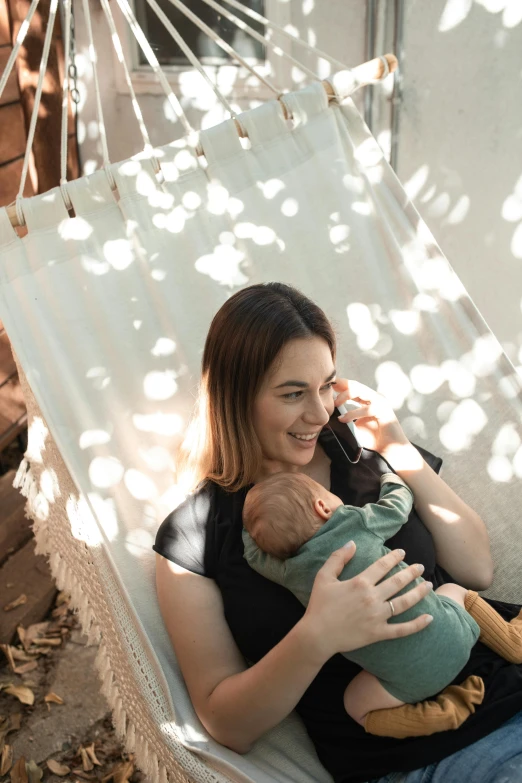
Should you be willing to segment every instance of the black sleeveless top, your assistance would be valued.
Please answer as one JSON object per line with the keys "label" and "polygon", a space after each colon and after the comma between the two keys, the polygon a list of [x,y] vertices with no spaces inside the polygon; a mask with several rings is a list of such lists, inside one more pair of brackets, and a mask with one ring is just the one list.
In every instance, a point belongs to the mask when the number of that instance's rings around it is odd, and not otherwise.
{"label": "black sleeveless top", "polygon": [[[361,669],[341,655],[335,655],[322,668],[295,708],[304,722],[321,761],[337,783],[361,783],[397,770],[406,772],[438,761],[485,736],[522,709],[522,667],[508,663],[478,642],[467,665],[453,682],[460,682],[473,672],[484,679],[486,690],[484,702],[459,729],[423,737],[398,740],[369,735],[345,713],[342,696],[347,684]],[[222,594],[225,616],[239,649],[248,662],[255,663],[284,637],[304,613],[303,607],[289,591],[265,579],[251,569],[243,558],[242,532],[242,509],[248,487],[235,493],[228,493],[209,482],[167,517],[159,528],[153,549],[159,554],[187,569],[215,580]],[[320,436],[321,445],[331,460],[331,491],[348,504],[359,506],[376,501],[379,495],[379,477],[391,468],[377,452],[364,449],[358,464],[350,464],[351,444],[345,437],[346,427],[333,418]],[[435,563],[435,552],[431,535],[413,509],[407,524],[386,544],[391,548],[404,548],[406,563],[421,562],[425,567],[424,578],[433,581],[435,587],[453,579]],[[507,620],[516,615],[520,607],[490,601]],[[443,461],[417,446],[425,461],[438,472]]]}

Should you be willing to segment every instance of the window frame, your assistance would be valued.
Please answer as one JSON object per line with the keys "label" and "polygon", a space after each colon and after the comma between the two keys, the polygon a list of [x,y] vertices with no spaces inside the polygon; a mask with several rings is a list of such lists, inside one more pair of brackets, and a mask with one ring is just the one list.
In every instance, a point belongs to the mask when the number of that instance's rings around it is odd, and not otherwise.
{"label": "window frame", "polygon": [[[139,64],[139,46],[131,30],[118,6],[114,4],[112,8],[117,31],[120,38],[124,57],[130,72],[132,85],[137,95],[164,95],[164,91],[156,75],[149,66]],[[251,84],[252,74],[235,62],[229,62],[218,65],[203,65],[204,69],[213,80],[217,76],[216,72],[222,68],[235,68],[240,72],[231,92],[226,95],[227,99],[232,101],[245,99],[265,101],[275,97],[273,92],[262,83],[255,86]],[[271,72],[265,76],[273,84],[282,89],[291,83],[291,63],[276,55],[267,46],[265,62],[269,64]],[[265,17],[282,28],[291,23],[290,2],[281,2],[281,0],[265,0]],[[165,65],[161,66],[174,92],[179,95],[181,83],[187,73],[193,73],[194,68],[190,65]],[[119,94],[130,95],[123,69],[112,46],[116,90]],[[135,12],[135,0],[130,1]],[[232,14],[234,9],[230,7]]]}

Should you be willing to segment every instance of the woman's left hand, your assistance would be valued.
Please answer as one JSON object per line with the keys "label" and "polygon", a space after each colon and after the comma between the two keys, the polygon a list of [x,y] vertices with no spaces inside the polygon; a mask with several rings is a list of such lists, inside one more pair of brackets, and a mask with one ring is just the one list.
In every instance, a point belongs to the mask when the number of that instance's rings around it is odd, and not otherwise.
{"label": "woman's left hand", "polygon": [[405,444],[409,443],[390,403],[386,398],[369,387],[355,380],[338,379],[333,387],[338,394],[334,404],[339,405],[347,401],[351,401],[361,406],[359,410],[354,410],[340,416],[339,420],[344,423],[355,422],[361,444],[382,454],[388,448],[397,444]]}

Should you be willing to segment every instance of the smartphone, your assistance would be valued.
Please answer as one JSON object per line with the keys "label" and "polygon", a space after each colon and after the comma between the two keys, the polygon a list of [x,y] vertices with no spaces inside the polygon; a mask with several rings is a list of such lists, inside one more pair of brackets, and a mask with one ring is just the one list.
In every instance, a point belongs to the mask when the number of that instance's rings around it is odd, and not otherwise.
{"label": "smartphone", "polygon": [[[338,412],[342,415],[352,410],[356,409],[361,408],[361,405],[351,400],[347,400],[346,402],[340,405],[336,405]],[[351,432],[359,448],[363,448],[358,437],[356,426],[353,422],[348,422],[350,423],[345,423]]]}

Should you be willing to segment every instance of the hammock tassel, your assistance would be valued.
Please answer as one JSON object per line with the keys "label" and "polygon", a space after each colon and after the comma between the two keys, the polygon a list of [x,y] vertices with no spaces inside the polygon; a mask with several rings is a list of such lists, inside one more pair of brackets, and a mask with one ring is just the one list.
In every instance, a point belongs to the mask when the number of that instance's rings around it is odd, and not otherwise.
{"label": "hammock tassel", "polygon": [[149,750],[149,758],[148,769],[146,769],[146,773],[148,778],[150,779],[151,783],[159,783],[159,765],[158,758],[156,754],[153,750]]}
{"label": "hammock tassel", "polygon": [[169,783],[168,779],[167,770],[165,766],[166,765],[160,764],[159,767],[159,783]]}
{"label": "hammock tassel", "polygon": [[66,579],[66,564],[63,559],[58,557],[56,565],[53,569],[53,573],[55,574],[55,580],[59,589],[62,590],[64,586]]}
{"label": "hammock tassel", "polygon": [[107,653],[106,647],[104,643],[101,643],[97,652],[95,660],[95,665],[99,673],[100,678],[103,680],[108,672],[110,671],[110,662]]}
{"label": "hammock tassel", "polygon": [[127,733],[125,739],[126,748],[130,752],[134,752],[135,748],[135,727],[133,723],[128,723]]}
{"label": "hammock tassel", "polygon": [[140,756],[142,766],[147,775],[148,774],[149,760],[149,749],[148,742],[142,736],[141,740],[142,746],[142,752]]}
{"label": "hammock tassel", "polygon": [[29,463],[24,457],[19,466],[12,486],[20,489],[21,494],[27,498],[30,485],[35,482],[30,467]]}
{"label": "hammock tassel", "polygon": [[112,702],[114,681],[113,683],[113,674],[110,669],[106,674],[103,680],[101,691],[106,697],[110,705]]}
{"label": "hammock tassel", "polygon": [[125,737],[126,729],[126,713],[123,707],[122,699],[118,695],[114,708],[114,722],[116,733],[120,740]]}

